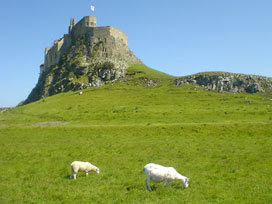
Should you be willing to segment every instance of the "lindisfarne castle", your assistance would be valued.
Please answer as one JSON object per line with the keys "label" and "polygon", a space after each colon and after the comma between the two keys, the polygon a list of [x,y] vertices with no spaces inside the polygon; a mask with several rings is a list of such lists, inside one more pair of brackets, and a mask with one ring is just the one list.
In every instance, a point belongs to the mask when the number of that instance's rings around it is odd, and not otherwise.
{"label": "lindisfarne castle", "polygon": [[[77,24],[75,18],[71,18],[70,25],[68,30],[69,32],[59,39],[54,41],[54,45],[51,47],[46,47],[45,52],[45,56],[44,63],[41,64],[40,69],[40,75],[45,70],[59,63],[62,56],[68,52],[72,44],[79,38],[84,36],[90,40],[89,44],[89,48],[93,48],[96,43],[103,42],[103,51],[99,53],[101,55],[94,57],[98,57],[117,58],[115,57],[123,58],[127,61],[129,61],[132,63],[141,63],[132,53],[128,48],[128,44],[127,35],[119,29],[109,26],[97,27],[97,21],[95,16],[84,16]],[[86,61],[90,60],[91,55]]]}
{"label": "lindisfarne castle", "polygon": [[45,48],[45,54],[44,61],[40,67],[40,74],[38,82],[36,86],[25,101],[24,104],[39,100],[39,99],[59,93],[64,92],[83,89],[94,86],[98,87],[115,80],[125,77],[127,68],[133,64],[143,64],[132,52],[128,46],[128,40],[126,34],[120,30],[111,26],[107,26],[97,27],[97,20],[95,16],[84,16],[77,24],[75,18],[71,18],[68,33],[61,38],[54,41],[54,46]]}

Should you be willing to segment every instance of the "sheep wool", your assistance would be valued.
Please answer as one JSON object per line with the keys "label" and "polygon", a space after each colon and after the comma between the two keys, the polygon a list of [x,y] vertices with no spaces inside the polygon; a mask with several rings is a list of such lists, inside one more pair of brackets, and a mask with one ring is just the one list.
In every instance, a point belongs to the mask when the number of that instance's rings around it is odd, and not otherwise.
{"label": "sheep wool", "polygon": [[87,177],[89,171],[93,171],[97,173],[98,175],[100,172],[99,168],[93,165],[89,162],[75,161],[71,163],[71,172],[70,179],[72,179],[72,176],[75,180],[76,178],[76,174],[79,172],[85,172],[86,174]]}
{"label": "sheep wool", "polygon": [[189,185],[189,178],[186,177],[180,174],[172,167],[165,167],[157,164],[151,163],[145,165],[143,169],[146,175],[146,185],[147,189],[151,191],[152,190],[150,186],[150,179],[153,181],[158,182],[162,182],[163,180],[163,186],[167,185],[166,184],[167,181],[170,186],[170,183],[175,180],[181,181],[182,185],[183,183],[184,188],[187,188]]}

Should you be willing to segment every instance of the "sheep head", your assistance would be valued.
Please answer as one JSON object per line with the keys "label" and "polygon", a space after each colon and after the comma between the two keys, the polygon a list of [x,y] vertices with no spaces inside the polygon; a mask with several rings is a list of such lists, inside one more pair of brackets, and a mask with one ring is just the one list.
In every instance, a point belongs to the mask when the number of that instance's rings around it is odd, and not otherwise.
{"label": "sheep head", "polygon": [[99,174],[100,173],[100,169],[98,168],[96,168],[96,173]]}
{"label": "sheep head", "polygon": [[185,177],[185,178],[181,180],[182,184],[183,184],[184,188],[188,188],[189,184],[189,178]]}

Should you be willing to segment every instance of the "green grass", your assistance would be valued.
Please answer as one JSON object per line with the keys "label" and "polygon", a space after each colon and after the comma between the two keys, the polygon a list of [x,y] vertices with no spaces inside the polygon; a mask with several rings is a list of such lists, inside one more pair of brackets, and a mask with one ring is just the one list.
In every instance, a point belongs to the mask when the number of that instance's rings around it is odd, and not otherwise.
{"label": "green grass", "polygon": [[[208,92],[195,86],[175,87],[170,82],[171,76],[138,66],[129,68],[131,81],[118,82],[98,88],[93,87],[83,91],[83,95],[79,95],[77,91],[55,95],[27,105],[8,110],[0,114],[0,203],[142,203],[208,203],[255,203],[272,203],[272,137],[272,95],[260,94],[239,94]],[[146,191],[143,167],[150,162],[174,167],[182,174],[190,178],[190,186],[186,190],[178,181],[169,186],[162,188],[162,184],[152,183],[153,192]],[[81,172],[76,181],[69,179],[71,162],[75,160],[89,161],[100,168],[101,174],[91,173],[87,177]],[[135,86],[134,82],[143,78],[160,79],[159,87],[151,88],[143,85]],[[43,122],[53,122],[55,121],[68,122],[68,125],[48,126],[42,127],[36,126]]]}
{"label": "green grass", "polygon": [[122,83],[117,83],[114,85],[108,85],[98,88],[93,87],[83,91],[83,95],[79,95],[78,92],[72,92],[55,95],[30,104],[9,110],[0,115],[0,118],[2,126],[17,125],[23,126],[40,122],[49,121],[64,121],[68,122],[72,125],[116,125],[145,124],[149,123],[153,124],[194,123],[230,123],[269,122],[272,112],[272,104],[269,95],[256,94],[252,95],[246,94],[235,94],[227,93],[221,94],[213,92],[207,92],[193,86],[179,87],[164,85],[156,88],[140,87],[136,87],[132,85],[126,85]]}
{"label": "green grass", "polygon": [[[272,188],[271,169],[272,165],[271,150],[272,141],[271,136],[272,129],[270,124],[204,125],[197,125],[118,126],[98,127],[39,127],[7,128],[1,129],[0,137],[1,141],[0,164],[0,193],[1,203],[135,203],[270,203]],[[171,186],[163,188],[161,184],[152,183],[153,192],[148,192],[145,187],[145,176],[142,170],[144,164],[152,162],[174,167],[183,174],[191,178],[189,189],[184,189],[180,182],[174,182]],[[87,179],[82,172],[76,181],[69,179],[70,169],[70,163],[74,160],[90,161],[99,167],[102,172],[98,175],[92,172]]]}
{"label": "green grass", "polygon": [[174,79],[175,77],[159,71],[147,67],[142,65],[131,65],[127,70],[127,72],[128,74],[139,73],[135,76],[138,77],[144,77],[162,79]]}

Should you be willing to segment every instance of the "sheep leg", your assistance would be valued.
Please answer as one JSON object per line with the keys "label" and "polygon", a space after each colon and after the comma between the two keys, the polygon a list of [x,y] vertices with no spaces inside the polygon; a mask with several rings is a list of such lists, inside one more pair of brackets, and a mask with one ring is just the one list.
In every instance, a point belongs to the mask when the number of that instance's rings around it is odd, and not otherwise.
{"label": "sheep leg", "polygon": [[167,181],[166,178],[163,182],[163,186],[165,186]]}
{"label": "sheep leg", "polygon": [[149,191],[153,191],[152,190],[150,186],[150,180],[147,176],[146,182],[146,186]]}
{"label": "sheep leg", "polygon": [[72,175],[74,176],[74,180],[76,180],[76,174]]}
{"label": "sheep leg", "polygon": [[88,172],[86,172],[86,176],[88,176]]}
{"label": "sheep leg", "polygon": [[168,181],[168,185],[172,184],[171,183],[171,181]]}
{"label": "sheep leg", "polygon": [[72,178],[74,174],[73,168],[71,168],[70,180],[71,178],[72,180]]}

